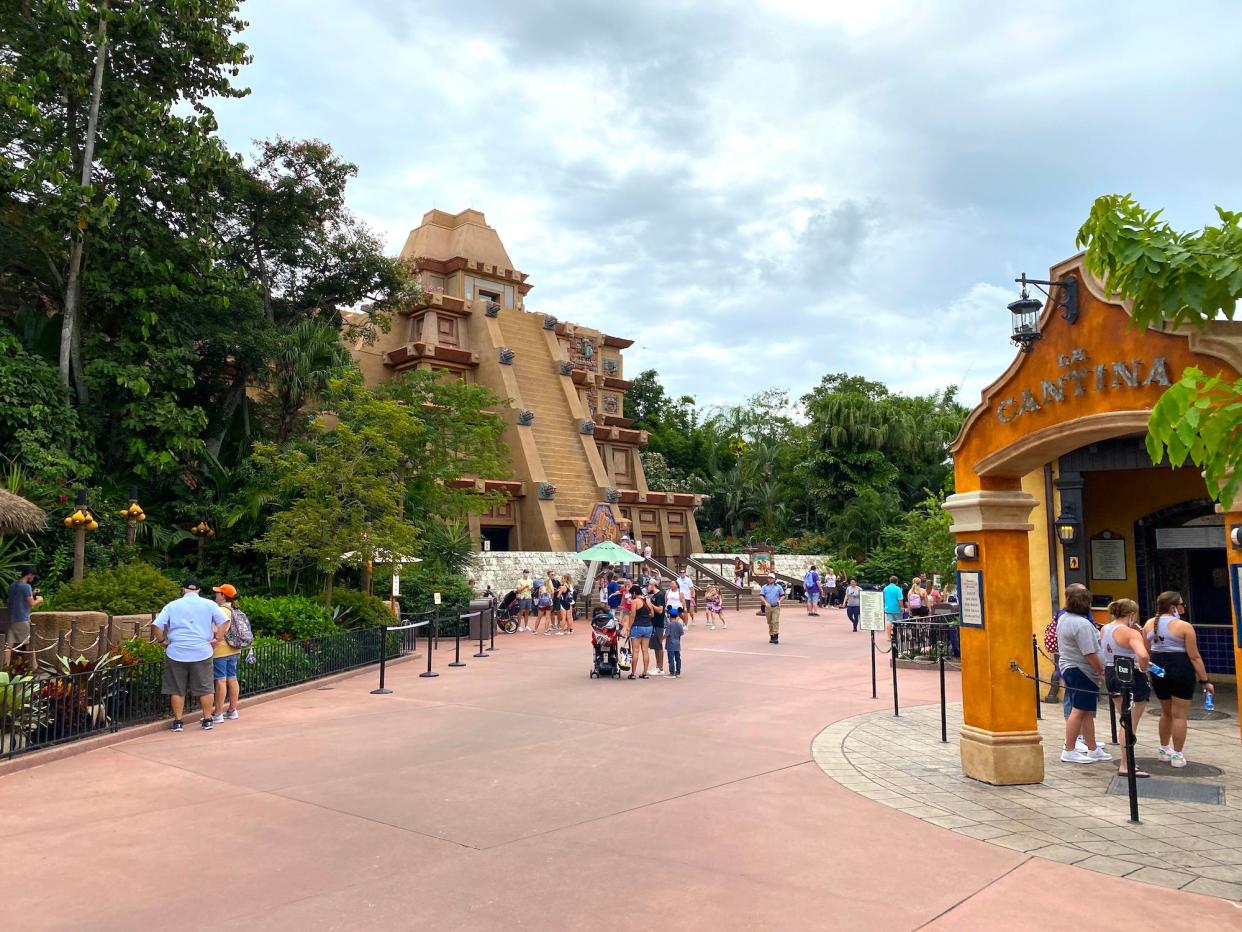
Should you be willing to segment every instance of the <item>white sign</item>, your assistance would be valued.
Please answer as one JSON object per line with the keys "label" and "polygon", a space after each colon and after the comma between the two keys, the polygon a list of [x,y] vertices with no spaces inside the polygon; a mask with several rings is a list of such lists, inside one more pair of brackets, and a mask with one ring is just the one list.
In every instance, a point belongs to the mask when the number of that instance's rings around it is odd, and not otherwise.
{"label": "white sign", "polygon": [[400,576],[394,573],[392,580],[391,593],[393,598],[400,596]]}
{"label": "white sign", "polygon": [[1125,539],[1117,537],[1103,537],[1090,540],[1091,564],[1091,577],[1100,580],[1125,580],[1127,576]]}
{"label": "white sign", "polygon": [[433,595],[433,604],[437,605],[441,605],[441,593],[435,592]]}
{"label": "white sign", "polygon": [[869,591],[863,590],[860,595],[860,630],[883,631],[885,627],[883,593],[878,591]]}
{"label": "white sign", "polygon": [[958,590],[962,627],[984,628],[983,571],[958,571],[957,575],[958,583]]}

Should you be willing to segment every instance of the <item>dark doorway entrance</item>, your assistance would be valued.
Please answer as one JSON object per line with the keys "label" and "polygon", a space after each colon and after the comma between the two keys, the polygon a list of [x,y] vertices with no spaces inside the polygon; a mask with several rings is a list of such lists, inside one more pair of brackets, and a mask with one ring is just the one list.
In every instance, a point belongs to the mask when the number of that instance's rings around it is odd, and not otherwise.
{"label": "dark doorway entrance", "polygon": [[481,528],[481,536],[489,542],[491,551],[510,551],[511,528],[507,526],[485,526]]}

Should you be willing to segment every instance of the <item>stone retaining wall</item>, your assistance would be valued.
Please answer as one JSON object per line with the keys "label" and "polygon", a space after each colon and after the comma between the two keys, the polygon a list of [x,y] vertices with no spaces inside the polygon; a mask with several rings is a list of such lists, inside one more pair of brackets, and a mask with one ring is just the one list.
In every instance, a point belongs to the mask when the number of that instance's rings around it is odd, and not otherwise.
{"label": "stone retaining wall", "polygon": [[588,564],[583,561],[573,552],[523,551],[491,551],[476,554],[474,568],[467,574],[474,580],[477,589],[481,590],[489,584],[498,597],[502,597],[512,588],[525,569],[529,569],[533,576],[542,576],[550,566],[559,575],[568,573],[578,587],[582,588]]}
{"label": "stone retaining wall", "polygon": [[[814,564],[821,573],[831,562],[834,558],[826,555],[776,554],[774,558],[777,572],[798,579],[802,578],[810,565]],[[727,558],[731,561],[739,556],[748,561],[748,555],[744,553],[705,553],[703,554],[693,554],[692,558],[699,560]],[[732,577],[732,567],[726,567],[723,573],[728,579]],[[715,564],[708,564],[714,570]]]}

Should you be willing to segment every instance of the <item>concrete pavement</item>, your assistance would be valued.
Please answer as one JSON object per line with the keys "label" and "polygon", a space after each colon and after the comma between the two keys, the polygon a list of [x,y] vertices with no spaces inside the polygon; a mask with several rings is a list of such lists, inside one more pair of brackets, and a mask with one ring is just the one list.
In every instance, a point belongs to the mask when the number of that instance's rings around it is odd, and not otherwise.
{"label": "concrete pavement", "polygon": [[[0,778],[0,809],[11,856],[8,879],[31,878],[6,897],[7,919],[20,929],[400,929],[433,924],[456,929],[895,929],[1045,928],[1080,917],[1094,928],[1119,929],[1167,921],[1185,929],[1242,927],[1242,910],[1225,901],[1100,875],[967,838],[859,796],[826,776],[812,759],[811,742],[828,724],[884,706],[871,698],[866,634],[853,634],[838,610],[808,620],[798,608],[786,610],[779,647],[769,646],[761,617],[731,614],[729,631],[689,630],[683,642],[685,675],[680,680],[590,681],[586,624],[573,637],[504,636],[492,657],[450,670],[444,645],[434,661],[441,677],[421,680],[417,663],[390,669],[391,696],[371,697],[375,671],[242,711],[242,718],[212,730],[150,735]],[[939,696],[934,672],[901,671],[903,701],[928,703]]]}

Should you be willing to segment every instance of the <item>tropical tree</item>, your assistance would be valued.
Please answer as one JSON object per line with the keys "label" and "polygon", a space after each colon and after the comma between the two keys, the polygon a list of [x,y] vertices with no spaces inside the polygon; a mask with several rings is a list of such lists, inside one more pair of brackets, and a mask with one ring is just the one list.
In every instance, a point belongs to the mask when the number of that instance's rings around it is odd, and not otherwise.
{"label": "tropical tree", "polygon": [[[1078,244],[1086,248],[1086,266],[1118,294],[1131,301],[1133,326],[1186,325],[1203,329],[1214,319],[1233,319],[1242,296],[1242,214],[1217,207],[1218,223],[1193,232],[1179,232],[1161,219],[1161,212],[1146,210],[1127,194],[1098,197],[1078,234]],[[1242,380],[1189,367],[1153,408],[1146,445],[1153,463],[1167,458],[1178,467],[1189,459],[1202,469],[1210,492],[1224,502],[1234,499],[1242,482]]]}

